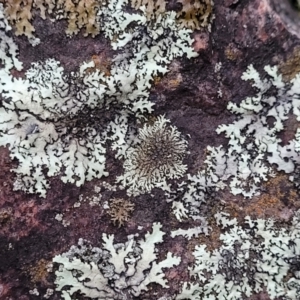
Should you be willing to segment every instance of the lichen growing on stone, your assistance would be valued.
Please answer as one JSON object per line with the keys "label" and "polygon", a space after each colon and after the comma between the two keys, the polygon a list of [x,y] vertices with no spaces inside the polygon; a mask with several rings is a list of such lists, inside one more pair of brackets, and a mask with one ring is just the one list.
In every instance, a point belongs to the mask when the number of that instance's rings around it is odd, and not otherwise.
{"label": "lichen growing on stone", "polygon": [[157,17],[161,14],[162,14],[166,12],[166,4],[165,0],[132,0],[131,3],[134,8],[137,9],[141,8],[143,5],[143,9],[145,9],[147,19],[151,19]]}
{"label": "lichen growing on stone", "polygon": [[219,212],[215,215],[215,219],[218,225],[223,229],[224,233],[221,234],[220,239],[223,243],[220,248],[209,252],[204,244],[197,245],[193,253],[195,259],[195,263],[190,269],[190,276],[196,278],[197,282],[184,282],[181,293],[175,299],[180,300],[187,299],[196,300],[217,298],[215,299],[237,300],[249,297],[259,292],[266,291],[271,300],[281,297],[285,299],[294,300],[299,299],[300,278],[297,263],[299,259],[300,233],[299,229],[300,221],[300,212],[296,212],[291,224],[280,228],[272,219],[253,219],[246,217],[243,224],[239,225],[236,219],[232,219],[226,214]]}
{"label": "lichen growing on stone", "polygon": [[[24,34],[28,36],[29,37],[33,37],[32,33],[35,31],[34,28],[31,23],[32,15],[31,11],[33,3],[33,0],[28,1],[20,0],[10,0],[6,1],[1,1],[3,2],[5,6],[5,10],[4,11],[8,20],[9,20],[12,25],[16,27],[16,35],[20,35]],[[50,4],[53,1],[49,1]],[[40,6],[43,7],[43,4]]]}
{"label": "lichen growing on stone", "polygon": [[39,12],[41,18],[46,19],[47,16],[60,19],[67,19],[68,25],[66,31],[67,35],[77,34],[81,29],[85,29],[84,35],[92,35],[93,37],[100,33],[100,26],[97,16],[98,11],[105,2],[106,1],[88,0],[30,0],[26,1],[22,0],[2,0],[5,7],[5,14],[12,26],[16,28],[15,35],[26,35],[30,40],[34,39],[35,28],[32,24],[33,15],[32,11],[34,9]]}
{"label": "lichen growing on stone", "polygon": [[230,102],[227,109],[236,115],[236,120],[231,124],[225,124],[218,127],[216,132],[219,134],[223,133],[229,139],[228,148],[222,146],[216,147],[207,147],[208,155],[205,161],[206,169],[220,184],[228,184],[233,194],[241,194],[247,198],[259,193],[260,186],[263,181],[267,181],[270,177],[274,176],[274,170],[283,171],[288,174],[294,174],[289,178],[299,185],[298,171],[300,159],[299,148],[300,134],[298,129],[293,139],[284,144],[279,136],[285,129],[284,122],[293,114],[299,122],[300,118],[300,91],[299,87],[300,79],[300,74],[297,74],[295,78],[289,83],[284,83],[281,74],[278,73],[277,67],[266,66],[264,69],[267,76],[263,79],[251,64],[243,74],[242,79],[251,82],[256,91],[256,95],[252,97],[248,97],[239,104]]}
{"label": "lichen growing on stone", "polygon": [[[75,83],[70,83],[64,74],[63,69],[56,60],[51,59],[43,63],[35,63],[26,73],[26,79],[15,79],[4,70],[1,70],[0,90],[4,98],[10,101],[3,101],[0,111],[1,118],[0,129],[0,144],[5,146],[9,144],[10,156],[18,160],[19,166],[13,170],[19,175],[15,185],[15,189],[22,189],[31,193],[38,193],[45,196],[48,185],[45,174],[50,177],[58,174],[64,169],[61,179],[65,182],[72,182],[81,185],[86,180],[107,175],[105,168],[105,149],[103,145],[103,139],[96,131],[96,124],[88,123],[82,128],[79,123],[83,121],[84,110],[88,110],[98,105],[98,109],[105,109],[105,105],[101,104],[101,97],[105,90],[105,86],[99,82],[103,76],[99,72],[85,75],[82,67],[81,73],[71,79]],[[81,83],[81,88],[78,92],[80,77],[86,84]]]}
{"label": "lichen growing on stone", "polygon": [[[191,30],[200,29],[209,26],[213,18],[213,0],[198,0],[194,1],[186,0],[179,0],[176,2],[180,3],[181,7],[177,12],[177,21],[181,27],[188,28],[193,29]],[[139,9],[143,9],[146,13],[147,19],[151,19],[156,18],[166,12],[166,6],[167,4],[165,0],[132,0],[131,3],[134,8]]]}
{"label": "lichen growing on stone", "polygon": [[213,1],[211,0],[177,0],[182,6],[181,10],[177,13],[178,21],[181,25],[181,26],[186,28],[190,28],[194,30],[203,28],[208,26],[211,22],[213,18]]}
{"label": "lichen growing on stone", "polygon": [[[154,20],[148,21],[144,12],[125,12],[126,1],[112,1],[99,11],[98,18],[103,24],[102,29],[106,37],[112,40],[112,47],[119,52],[112,60],[109,74],[95,67],[95,61],[82,64],[76,72],[66,74],[58,61],[50,59],[44,62],[33,63],[31,68],[26,71],[24,79],[16,79],[7,71],[18,61],[4,60],[5,67],[1,69],[0,90],[4,99],[0,111],[1,120],[0,127],[0,145],[9,145],[12,159],[18,159],[19,165],[13,171],[18,174],[14,187],[31,193],[38,193],[44,197],[49,186],[47,178],[59,175],[63,182],[70,182],[80,186],[86,181],[108,175],[105,168],[107,144],[109,143],[117,158],[124,158],[127,150],[131,146],[137,123],[146,118],[153,110],[153,104],[148,100],[151,86],[155,76],[162,75],[168,72],[168,64],[175,58],[185,55],[189,58],[197,56],[192,47],[191,31],[185,28],[181,29],[176,22],[175,13],[167,13]],[[169,170],[184,173],[184,167],[174,166]],[[179,175],[167,175],[167,178],[174,178]],[[10,38],[5,36],[5,41],[10,42]]]}
{"label": "lichen growing on stone", "polygon": [[68,23],[68,26],[66,30],[66,34],[70,36],[78,34],[81,29],[84,29],[84,36],[90,35],[94,37],[100,33],[100,26],[97,15],[101,8],[105,4],[105,0],[66,0],[68,1],[61,0],[57,0],[56,8],[60,13],[55,14],[57,17],[67,19]]}
{"label": "lichen growing on stone", "polygon": [[134,203],[133,203],[128,200],[127,200],[120,198],[115,198],[111,200],[110,200],[108,213],[110,217],[112,222],[119,227],[123,226],[129,219],[132,212],[133,212],[134,208]]}
{"label": "lichen growing on stone", "polygon": [[[99,34],[105,24],[102,19],[103,13],[107,5],[116,7],[114,1],[96,0],[30,0],[26,1],[22,0],[0,0],[4,6],[4,12],[11,25],[15,28],[16,35],[24,35],[28,37],[32,45],[36,45],[40,42],[38,38],[34,36],[35,29],[32,24],[34,13],[39,14],[42,19],[50,18],[51,21],[58,19],[63,19],[67,20],[66,34],[70,36],[77,34],[83,29],[85,36],[90,35],[94,37]],[[208,26],[212,19],[212,8],[213,4],[212,0],[198,0],[193,3],[190,1],[178,1],[182,3],[182,9],[177,15],[181,27],[195,29]],[[133,8],[141,10],[148,20],[154,20],[167,14],[166,7],[166,2],[163,0],[135,0],[130,2]],[[117,6],[121,7],[123,2],[121,0]]]}
{"label": "lichen growing on stone", "polygon": [[0,66],[1,68],[1,64],[5,69],[7,71],[14,67],[18,70],[22,70],[22,63],[18,60],[17,55],[18,57],[18,50],[17,46],[13,40],[9,35],[10,31],[11,33],[11,28],[4,14],[4,8],[2,3],[0,3]]}
{"label": "lichen growing on stone", "polygon": [[183,158],[186,156],[187,144],[176,127],[167,125],[169,121],[162,116],[159,116],[153,125],[145,125],[139,132],[138,140],[136,144],[127,150],[126,157],[124,164],[124,175],[120,176],[119,180],[123,182],[123,185],[129,187],[127,191],[130,194],[136,195],[147,192],[150,192],[152,188],[157,187],[168,189],[166,180],[169,179],[179,178],[183,176],[187,170],[187,166],[183,164]]}
{"label": "lichen growing on stone", "polygon": [[106,300],[125,299],[126,295],[125,292],[133,296],[137,297],[141,295],[143,291],[147,291],[149,283],[156,283],[164,287],[168,287],[164,274],[163,269],[168,268],[172,268],[180,263],[180,258],[173,256],[169,251],[166,258],[157,262],[158,257],[154,246],[162,242],[164,234],[159,223],[154,223],[152,227],[152,233],[146,233],[145,238],[136,241],[131,236],[126,243],[114,243],[114,235],[103,234],[102,239],[103,241],[102,248],[94,247],[87,241],[80,239],[77,247],[73,245],[68,252],[55,256],[53,262],[60,264],[59,269],[55,272],[56,278],[55,282],[57,291],[61,291],[63,300],[71,299],[72,294],[79,292],[83,295],[92,299],[102,299]]}

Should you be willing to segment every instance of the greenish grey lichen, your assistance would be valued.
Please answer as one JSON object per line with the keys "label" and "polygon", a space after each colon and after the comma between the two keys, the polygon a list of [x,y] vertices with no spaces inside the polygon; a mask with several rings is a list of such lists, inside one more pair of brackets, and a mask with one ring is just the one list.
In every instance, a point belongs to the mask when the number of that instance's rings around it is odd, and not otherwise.
{"label": "greenish grey lichen", "polygon": [[[153,104],[148,100],[151,87],[155,76],[162,75],[168,72],[168,64],[175,58],[185,55],[189,58],[197,56],[192,47],[191,31],[178,26],[175,12],[167,12],[155,20],[148,21],[142,6],[139,12],[127,12],[124,8],[128,3],[124,1],[110,1],[98,14],[99,22],[104,23],[101,27],[105,36],[112,41],[112,46],[119,53],[114,57],[109,76],[100,70],[86,71],[94,67],[94,62],[83,63],[77,72],[67,75],[57,60],[49,59],[44,62],[33,63],[31,68],[27,70],[24,79],[16,79],[9,72],[13,65],[20,66],[15,57],[17,53],[11,46],[13,63],[10,58],[4,60],[5,67],[1,69],[0,91],[4,100],[0,109],[0,145],[9,145],[11,157],[18,160],[19,164],[13,171],[18,174],[14,187],[30,193],[38,193],[45,198],[49,185],[47,177],[60,176],[63,182],[70,182],[80,186],[86,181],[109,175],[105,168],[107,146],[109,143],[117,159],[125,158],[127,149],[131,146],[132,137],[135,133],[136,124],[145,118],[153,111]],[[12,44],[11,39],[5,35],[4,42]],[[10,28],[2,15],[6,31]],[[1,11],[3,15],[3,5]]]}
{"label": "greenish grey lichen", "polygon": [[59,269],[55,272],[56,278],[55,282],[57,291],[61,291],[62,299],[69,300],[76,291],[91,299],[106,300],[127,299],[125,292],[136,297],[140,296],[142,292],[148,290],[147,286],[151,283],[156,283],[164,287],[168,287],[166,279],[164,275],[163,269],[168,268],[172,268],[180,263],[180,258],[174,256],[169,252],[164,260],[157,261],[158,258],[156,252],[155,245],[161,243],[165,234],[161,229],[160,223],[154,223],[152,227],[152,233],[147,233],[144,238],[137,241],[131,237],[124,243],[114,243],[114,235],[103,234],[102,238],[103,243],[101,248],[94,247],[87,241],[80,238],[78,246],[72,246],[68,252],[58,255],[53,258],[53,262],[59,264]]}
{"label": "greenish grey lichen", "polygon": [[220,237],[222,244],[219,248],[209,252],[205,244],[197,245],[193,253],[195,260],[195,264],[189,269],[190,275],[198,281],[192,283],[188,281],[184,283],[180,294],[176,296],[175,300],[192,299],[190,300],[214,299],[239,300],[251,296],[260,292],[266,291],[271,300],[281,297],[288,300],[294,300],[299,299],[300,283],[300,274],[296,263],[299,261],[300,237],[300,213],[298,210],[295,214],[291,224],[280,227],[271,219],[266,220],[262,219],[254,219],[246,217],[243,224],[238,224],[238,220],[229,218],[227,214],[219,212],[215,215],[215,220],[222,229],[223,232]]}

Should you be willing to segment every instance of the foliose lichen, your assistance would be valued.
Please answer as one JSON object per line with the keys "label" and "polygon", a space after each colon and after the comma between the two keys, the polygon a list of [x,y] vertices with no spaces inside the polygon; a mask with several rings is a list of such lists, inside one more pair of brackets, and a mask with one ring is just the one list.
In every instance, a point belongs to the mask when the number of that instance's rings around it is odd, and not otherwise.
{"label": "foliose lichen", "polygon": [[[175,12],[168,12],[151,21],[147,20],[143,7],[137,12],[128,12],[123,8],[129,4],[125,1],[111,1],[98,12],[97,17],[103,24],[101,28],[105,36],[112,41],[112,47],[119,52],[113,59],[109,74],[96,68],[94,61],[83,63],[77,72],[66,74],[59,62],[54,59],[33,63],[31,68],[26,71],[24,79],[16,79],[8,71],[15,65],[19,70],[21,66],[15,57],[17,53],[12,46],[12,57],[3,61],[5,65],[1,70],[0,91],[4,100],[0,109],[0,145],[9,145],[11,158],[18,160],[19,164],[13,171],[18,174],[14,189],[21,189],[30,193],[38,193],[44,197],[49,186],[47,177],[59,175],[63,182],[70,182],[80,186],[86,181],[108,175],[105,169],[107,143],[109,142],[117,159],[125,158],[127,149],[131,146],[137,123],[142,121],[153,109],[153,104],[148,100],[151,85],[155,76],[162,75],[168,72],[168,64],[175,58],[185,55],[189,58],[197,56],[192,47],[191,30],[178,27]],[[10,30],[8,24],[3,17],[4,31]],[[9,36],[5,35],[5,42],[14,45]],[[175,171],[173,165],[170,170]],[[169,178],[178,176],[173,174]]]}
{"label": "foliose lichen", "polygon": [[132,212],[133,212],[134,208],[134,203],[128,200],[120,198],[114,198],[110,200],[109,206],[108,213],[112,222],[119,227],[123,226],[129,219]]}
{"label": "foliose lichen", "polygon": [[147,192],[150,192],[152,188],[157,187],[164,189],[169,189],[166,180],[171,179],[178,178],[184,175],[187,169],[187,166],[183,164],[183,159],[186,154],[187,146],[187,142],[183,138],[178,130],[173,126],[169,126],[166,124],[170,121],[161,116],[151,125],[146,125],[140,130],[137,142],[127,150],[124,165],[125,173],[117,179],[123,182],[124,187],[129,187],[127,191],[128,195],[136,195]]}
{"label": "foliose lichen", "polygon": [[[256,91],[255,96],[248,97],[237,104],[229,101],[228,110],[236,115],[236,120],[231,124],[220,125],[216,130],[218,134],[224,134],[228,139],[228,146],[207,147],[207,155],[202,168],[197,175],[188,175],[188,180],[179,185],[175,194],[186,189],[182,198],[185,205],[189,205],[191,211],[196,210],[211,192],[228,187],[233,195],[240,194],[248,198],[259,194],[262,183],[275,175],[275,171],[282,171],[290,175],[290,179],[299,187],[300,137],[300,129],[296,131],[294,138],[284,143],[280,138],[280,134],[285,133],[285,123],[293,114],[296,120],[300,122],[300,74],[297,74],[291,82],[285,83],[277,67],[266,66],[264,80],[251,64],[242,76],[243,80],[251,82]],[[172,194],[167,197],[172,198]]]}
{"label": "foliose lichen", "polygon": [[114,243],[114,235],[103,234],[102,238],[103,243],[101,248],[94,247],[87,241],[80,238],[78,246],[72,246],[68,252],[58,255],[53,258],[53,262],[60,265],[59,269],[55,272],[56,278],[55,282],[57,291],[61,291],[62,298],[66,300],[71,298],[74,293],[79,292],[86,297],[93,299],[103,299],[108,300],[123,299],[127,299],[126,292],[136,297],[142,294],[150,283],[156,283],[164,287],[168,287],[163,270],[165,268],[170,268],[180,263],[180,258],[174,256],[169,252],[164,260],[157,262],[157,255],[155,249],[155,245],[162,242],[164,234],[159,223],[154,223],[152,227],[152,233],[147,233],[144,239],[135,240],[131,236],[126,243]]}
{"label": "foliose lichen", "polygon": [[189,282],[184,283],[180,294],[176,296],[176,300],[190,299],[194,300],[201,299],[210,299],[214,298],[221,299],[236,300],[251,296],[256,293],[266,291],[271,299],[276,299],[283,296],[285,300],[299,299],[300,282],[299,271],[297,264],[299,260],[300,230],[299,232],[300,216],[300,211],[296,212],[290,225],[282,227],[278,226],[272,219],[254,219],[246,217],[243,224],[238,224],[238,220],[229,218],[227,214],[219,212],[214,216],[217,223],[224,231],[220,237],[222,244],[220,248],[213,251],[208,251],[205,244],[197,245],[193,253],[195,259],[195,263],[189,270],[191,277],[195,277],[197,281],[193,283]]}
{"label": "foliose lichen", "polygon": [[98,22],[97,14],[105,1],[89,0],[69,0],[65,1],[61,0],[30,0],[26,1],[22,0],[2,0],[4,7],[4,12],[11,25],[15,28],[15,35],[23,35],[27,36],[34,46],[39,43],[39,39],[34,36],[35,29],[32,24],[33,18],[33,9],[35,9],[35,13],[39,12],[40,17],[45,20],[48,16],[52,21],[56,19],[66,19],[68,23],[68,26],[66,30],[66,34],[72,36],[70,35],[77,34],[83,27],[85,30],[84,36],[91,34],[93,37],[100,33],[99,20]]}

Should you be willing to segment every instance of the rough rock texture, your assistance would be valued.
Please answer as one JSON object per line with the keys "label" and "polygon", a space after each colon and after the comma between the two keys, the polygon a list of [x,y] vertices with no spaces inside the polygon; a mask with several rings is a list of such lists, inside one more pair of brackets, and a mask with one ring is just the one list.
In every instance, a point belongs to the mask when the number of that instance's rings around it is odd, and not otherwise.
{"label": "rough rock texture", "polygon": [[[136,137],[144,126],[152,126],[162,114],[180,132],[182,139],[187,141],[188,150],[181,163],[187,166],[186,174],[179,178],[165,175],[170,188],[159,186],[146,193],[136,196],[128,194],[117,178],[124,173],[124,156],[118,159],[111,141],[107,141],[106,166],[109,176],[91,180],[78,187],[71,183],[64,183],[60,180],[61,172],[47,179],[50,185],[45,198],[14,190],[16,174],[10,170],[18,167],[18,159],[11,159],[8,147],[0,147],[0,299],[14,300],[43,299],[96,299],[78,291],[63,298],[61,291],[55,288],[58,283],[55,272],[60,266],[56,263],[51,266],[54,257],[69,251],[72,245],[77,245],[79,238],[88,240],[92,246],[102,248],[104,234],[114,234],[114,243],[126,243],[129,235],[141,243],[148,231],[152,232],[153,223],[160,223],[165,234],[162,244],[157,242],[155,255],[158,262],[165,261],[168,251],[180,259],[180,263],[162,267],[168,287],[149,279],[149,284],[143,292],[135,295],[131,290],[132,286],[122,289],[115,299],[201,299],[199,295],[187,297],[188,293],[180,295],[184,282],[200,282],[190,276],[191,267],[197,258],[193,253],[199,245],[206,245],[206,251],[220,250],[222,243],[219,236],[226,231],[217,222],[214,217],[217,212],[225,212],[242,224],[246,217],[265,219],[274,218],[277,228],[289,228],[294,214],[300,207],[298,185],[290,181],[290,174],[274,168],[274,174],[261,182],[258,193],[250,197],[231,193],[230,189],[212,188],[206,190],[197,215],[206,219],[196,218],[194,212],[187,212],[181,223],[174,207],[194,183],[187,177],[195,175],[202,170],[209,153],[207,146],[216,147],[223,145],[226,149],[229,139],[223,134],[217,134],[216,130],[220,125],[233,123],[236,117],[226,109],[229,102],[240,104],[242,100],[256,95],[252,82],[243,80],[242,75],[252,63],[263,79],[268,77],[263,67],[276,65],[287,86],[300,71],[300,38],[299,29],[300,13],[295,3],[277,0],[214,0],[211,26],[192,30],[193,48],[199,56],[190,58],[185,55],[173,59],[166,74],[157,74],[150,88],[149,101],[154,104],[152,113],[145,114],[145,119],[134,120],[135,116],[130,114],[128,123],[135,128],[130,133]],[[60,62],[66,73],[76,72],[83,62],[94,61],[94,68],[109,76],[111,69],[111,61],[121,51],[112,47],[111,42],[102,32],[94,38],[84,35],[83,31],[71,37],[65,35],[66,20],[42,19],[37,10],[33,9],[32,24],[41,43],[33,47],[26,36],[14,36],[14,26],[10,34],[19,49],[19,59],[23,64],[23,70],[11,69],[10,74],[16,78],[24,78],[32,63],[52,58]],[[112,222],[109,204],[112,199],[124,199],[133,204],[134,209],[118,223]],[[296,296],[278,292],[278,297],[268,292],[266,286],[250,295],[244,292],[239,299],[299,299],[300,288]],[[287,145],[293,138],[299,125],[294,114],[284,120],[285,130],[278,135],[282,142],[281,146]],[[205,225],[206,220],[210,229],[208,233],[203,230],[189,238],[171,233],[179,229],[189,229]],[[293,266],[285,276],[284,283],[299,276],[299,254],[296,250]],[[166,10],[181,11],[181,4],[190,5],[189,1],[171,1],[166,2]],[[127,148],[134,147],[139,143],[133,137]],[[187,211],[194,204],[183,202]],[[5,101],[4,94],[0,95],[1,107]],[[232,296],[225,295],[222,299],[237,299]],[[104,118],[111,119],[108,111]],[[80,258],[86,263],[91,262],[87,259]],[[181,183],[187,185],[178,189]],[[69,290],[67,285],[61,290]],[[267,152],[263,160],[267,161]]]}

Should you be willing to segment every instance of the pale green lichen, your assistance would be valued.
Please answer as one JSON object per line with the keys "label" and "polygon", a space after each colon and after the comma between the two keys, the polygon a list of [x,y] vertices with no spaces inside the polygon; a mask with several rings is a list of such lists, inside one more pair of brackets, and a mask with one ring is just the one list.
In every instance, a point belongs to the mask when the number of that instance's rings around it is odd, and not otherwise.
{"label": "pale green lichen", "polygon": [[[290,179],[299,185],[300,142],[300,129],[296,131],[294,138],[283,144],[279,134],[285,133],[285,121],[293,115],[300,122],[300,73],[289,83],[284,83],[276,66],[272,67],[268,66],[264,68],[266,76],[263,80],[260,75],[251,64],[243,74],[242,79],[251,82],[256,91],[255,96],[248,97],[237,104],[232,102],[228,103],[228,110],[236,115],[236,120],[231,124],[220,125],[216,130],[218,134],[224,134],[228,140],[228,146],[207,147],[207,154],[203,168],[196,176],[188,175],[188,180],[180,185],[175,193],[185,191],[182,199],[185,205],[189,205],[191,211],[199,212],[199,208],[211,191],[215,191],[228,187],[234,195],[241,194],[245,197],[251,197],[260,193],[260,185],[274,175],[276,171],[283,171],[287,174],[291,174]],[[172,194],[168,196],[169,200],[173,198]]]}
{"label": "pale green lichen", "polygon": [[4,14],[4,8],[2,3],[0,3],[0,68],[2,64],[3,65],[6,71],[7,71],[14,67],[18,70],[22,70],[22,63],[18,60],[17,55],[18,57],[18,48],[17,46],[10,35],[11,31],[11,27],[10,27],[6,18]]}
{"label": "pale green lichen", "polygon": [[[103,24],[102,29],[105,36],[113,41],[112,46],[119,54],[114,57],[109,75],[99,70],[89,71],[95,66],[94,62],[85,63],[80,66],[78,71],[68,75],[56,60],[50,59],[44,62],[33,63],[31,68],[25,74],[25,79],[16,79],[7,71],[18,61],[4,60],[5,68],[1,70],[0,91],[4,100],[0,109],[0,145],[9,145],[11,157],[18,160],[19,164],[13,171],[18,175],[14,187],[32,193],[38,193],[44,197],[49,186],[47,178],[58,175],[63,182],[70,182],[80,186],[86,181],[109,175],[105,169],[106,153],[108,142],[118,159],[126,158],[126,152],[131,145],[136,131],[136,124],[153,111],[153,104],[148,100],[151,86],[155,76],[162,75],[168,72],[168,64],[175,58],[185,55],[190,58],[198,55],[192,50],[191,30],[179,28],[174,12],[164,14],[154,21],[148,21],[144,14],[137,12],[125,12],[126,1],[112,1],[96,15]],[[11,39],[5,36],[6,42],[11,43]],[[16,53],[12,47],[13,58]],[[182,167],[180,172],[182,173],[186,170]],[[169,178],[177,177],[173,174]],[[106,116],[103,121],[102,115]]]}
{"label": "pale green lichen", "polygon": [[239,104],[229,103],[228,109],[237,115],[237,119],[233,124],[218,126],[217,133],[224,133],[229,140],[228,148],[226,151],[223,147],[217,148],[211,148],[211,153],[207,162],[221,181],[229,181],[229,185],[233,194],[242,194],[248,197],[258,193],[261,182],[266,180],[274,174],[273,170],[283,171],[287,173],[292,173],[299,162],[297,133],[294,140],[291,140],[289,144],[282,145],[282,141],[278,134],[285,131],[284,123],[293,113],[298,121],[300,120],[300,92],[299,88],[300,78],[299,74],[288,84],[283,83],[282,77],[278,72],[277,67],[266,66],[264,69],[267,75],[263,80],[251,64],[243,75],[241,79],[252,82],[257,94],[252,97],[248,97]]}
{"label": "pale green lichen", "polygon": [[180,295],[177,295],[176,300],[190,299],[193,300],[212,299],[239,300],[253,295],[260,292],[266,291],[272,300],[282,296],[285,299],[294,300],[299,299],[300,279],[297,263],[299,259],[300,239],[300,233],[299,229],[300,221],[300,213],[298,210],[293,219],[291,225],[287,225],[280,228],[273,220],[255,219],[246,216],[243,224],[239,225],[236,219],[230,219],[228,215],[220,212],[215,215],[215,219],[217,223],[223,230],[220,239],[222,243],[221,247],[209,252],[204,244],[197,245],[193,253],[195,259],[195,263],[190,269],[190,276],[196,278],[196,282],[192,283],[184,282]]}
{"label": "pale green lichen", "polygon": [[157,257],[155,246],[163,241],[163,237],[165,233],[161,230],[161,224],[154,223],[152,229],[152,233],[146,233],[145,238],[136,241],[131,236],[126,243],[115,244],[113,235],[102,234],[103,244],[101,248],[94,247],[87,241],[80,239],[78,246],[72,246],[68,252],[55,256],[52,261],[60,265],[59,269],[55,272],[56,278],[55,282],[57,291],[61,291],[63,300],[70,299],[74,293],[79,292],[83,295],[92,299],[102,299],[106,300],[127,299],[125,291],[131,295],[137,297],[141,295],[143,291],[148,291],[147,286],[151,283],[156,283],[164,287],[168,287],[164,274],[163,269],[175,266],[180,263],[180,258],[174,256],[169,252],[164,260],[157,262]]}

